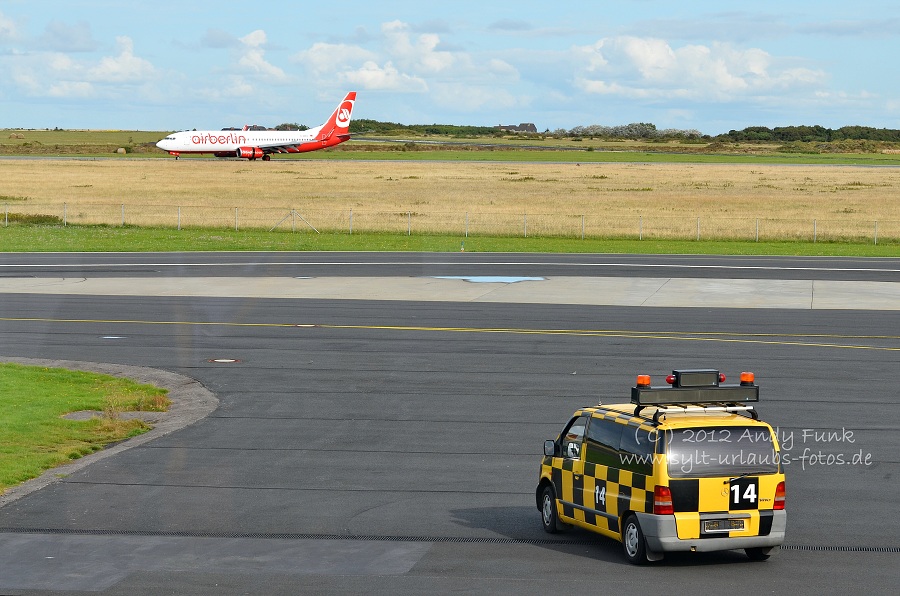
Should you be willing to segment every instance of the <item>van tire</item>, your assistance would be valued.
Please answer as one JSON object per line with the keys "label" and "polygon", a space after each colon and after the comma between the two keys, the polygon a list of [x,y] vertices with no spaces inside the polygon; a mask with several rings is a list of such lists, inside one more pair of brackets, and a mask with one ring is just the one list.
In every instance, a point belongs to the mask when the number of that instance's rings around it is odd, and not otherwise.
{"label": "van tire", "polygon": [[746,548],[745,552],[748,558],[753,561],[764,561],[770,558],[770,548],[764,548],[756,547],[754,548]]}
{"label": "van tire", "polygon": [[544,531],[551,534],[557,533],[565,528],[558,518],[558,513],[555,492],[551,485],[547,485],[542,492],[541,499],[541,518]]}
{"label": "van tire", "polygon": [[631,514],[625,520],[623,524],[622,537],[623,550],[628,561],[633,564],[638,565],[642,565],[648,563],[645,538],[635,515]]}

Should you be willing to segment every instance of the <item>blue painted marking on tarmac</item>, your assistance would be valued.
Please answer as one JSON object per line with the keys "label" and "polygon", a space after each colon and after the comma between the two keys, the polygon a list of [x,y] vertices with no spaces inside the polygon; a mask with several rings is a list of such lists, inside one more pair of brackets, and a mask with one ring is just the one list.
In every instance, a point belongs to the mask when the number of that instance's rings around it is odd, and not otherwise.
{"label": "blue painted marking on tarmac", "polygon": [[435,279],[463,280],[473,283],[514,283],[526,281],[544,281],[547,279],[543,277],[504,276],[435,276]]}

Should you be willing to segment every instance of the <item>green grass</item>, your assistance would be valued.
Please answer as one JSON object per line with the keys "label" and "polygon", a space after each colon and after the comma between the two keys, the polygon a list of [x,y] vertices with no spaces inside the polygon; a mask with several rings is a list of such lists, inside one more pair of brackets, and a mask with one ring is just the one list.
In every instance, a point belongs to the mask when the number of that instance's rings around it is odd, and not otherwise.
{"label": "green grass", "polygon": [[[353,140],[334,149],[297,155],[275,155],[274,160],[332,159],[341,160],[371,160],[540,162],[587,163],[609,162],[618,163],[708,163],[741,164],[811,164],[900,166],[900,154],[862,153],[785,153],[777,151],[777,145],[741,144],[724,146],[719,153],[705,147],[705,143],[660,143],[595,139],[545,138],[516,136],[459,138],[409,135],[416,143],[392,142],[375,142],[365,139]],[[114,155],[115,148],[124,147],[141,157],[173,158],[155,147],[155,143],[169,133],[162,131],[94,130],[36,130],[4,129],[0,132],[0,155],[55,155],[128,159],[126,155]],[[181,159],[219,159],[212,156],[186,156]],[[25,138],[8,138],[20,134]],[[522,145],[541,149],[526,149]]]}
{"label": "green grass", "polygon": [[[150,428],[140,420],[123,421],[115,418],[115,412],[139,409],[165,410],[169,405],[165,390],[105,375],[51,368],[23,366],[18,364],[0,363],[0,494],[13,485],[38,476],[47,470],[100,449],[109,444],[144,432]],[[104,412],[103,416],[84,421],[74,421],[60,418],[64,414],[81,410],[96,410]]]}
{"label": "green grass", "polygon": [[143,227],[11,225],[5,228],[0,227],[0,252],[119,252],[216,251],[380,251],[481,252],[590,253],[680,254],[765,255],[900,256],[900,241],[874,243],[830,242],[778,242],[606,239],[589,239],[546,237],[465,237],[461,235],[414,235],[379,233],[323,233],[244,230],[149,228]]}
{"label": "green grass", "polygon": [[[126,145],[148,143],[154,144],[169,133],[153,131],[101,130],[38,130],[16,129],[2,129],[0,133],[0,147],[19,147],[28,143],[54,146],[98,145]],[[8,138],[15,134],[18,134],[25,138]]]}

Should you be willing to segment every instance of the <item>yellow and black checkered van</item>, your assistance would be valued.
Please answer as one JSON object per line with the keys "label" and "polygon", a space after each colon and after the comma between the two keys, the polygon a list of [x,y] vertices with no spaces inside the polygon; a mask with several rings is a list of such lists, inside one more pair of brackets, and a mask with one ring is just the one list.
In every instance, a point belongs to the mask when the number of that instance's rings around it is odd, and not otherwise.
{"label": "yellow and black checkered van", "polygon": [[638,564],[662,559],[665,552],[743,549],[752,560],[764,560],[783,542],[786,522],[785,482],[776,434],[771,426],[759,420],[751,402],[757,402],[759,393],[752,373],[742,373],[740,384],[724,385],[725,377],[716,370],[677,370],[667,377],[668,386],[653,387],[648,376],[639,375],[630,403],[586,407],[576,411],[557,439],[546,441],[535,498],[545,531],[553,533],[575,525],[621,541],[628,561]]}

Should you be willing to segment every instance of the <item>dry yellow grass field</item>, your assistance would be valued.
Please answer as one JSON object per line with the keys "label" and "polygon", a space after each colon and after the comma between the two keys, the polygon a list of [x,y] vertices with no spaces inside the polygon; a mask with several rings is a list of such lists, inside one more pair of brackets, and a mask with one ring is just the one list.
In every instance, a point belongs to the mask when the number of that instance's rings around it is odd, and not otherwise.
{"label": "dry yellow grass field", "polygon": [[[268,226],[293,209],[321,228],[415,229],[434,232],[465,227],[467,231],[497,232],[511,225],[514,234],[524,218],[532,233],[615,235],[639,225],[658,236],[691,235],[702,220],[704,237],[753,236],[763,221],[764,235],[790,236],[799,225],[801,237],[812,230],[839,238],[870,237],[876,224],[880,238],[900,238],[900,168],[695,164],[588,164],[331,161],[244,162],[206,159],[120,161],[0,160],[0,203],[12,211],[27,213],[57,213],[64,202],[69,222],[116,223],[122,212],[129,223],[173,225],[175,208],[183,219],[203,211],[203,225],[227,225],[240,216],[240,225]],[[193,225],[180,218],[178,224]]]}

